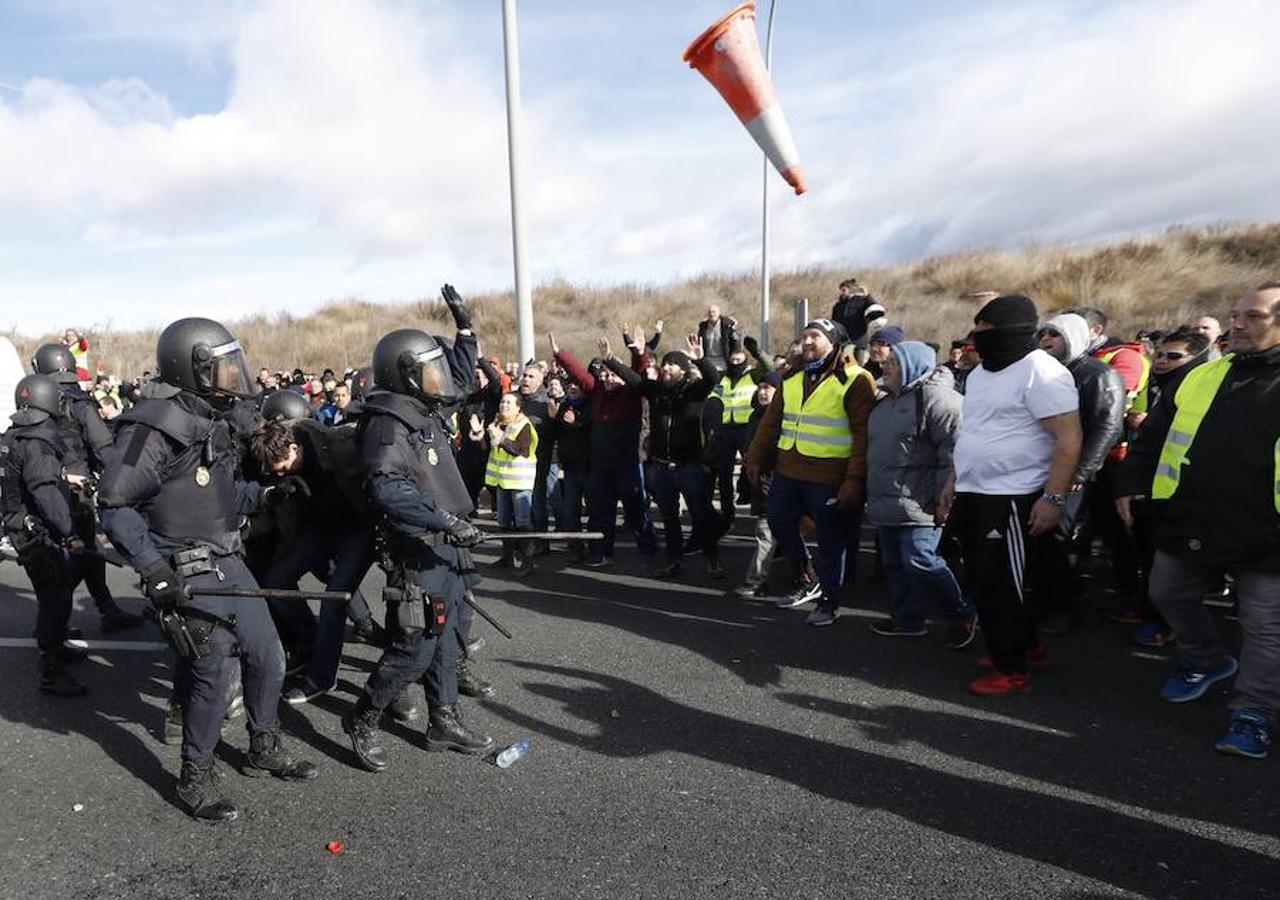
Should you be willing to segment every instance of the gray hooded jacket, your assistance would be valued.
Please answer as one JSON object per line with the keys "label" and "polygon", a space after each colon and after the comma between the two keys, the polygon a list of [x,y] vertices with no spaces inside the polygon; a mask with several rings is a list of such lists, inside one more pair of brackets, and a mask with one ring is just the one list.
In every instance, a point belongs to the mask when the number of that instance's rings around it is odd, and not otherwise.
{"label": "gray hooded jacket", "polygon": [[893,351],[903,371],[904,389],[898,394],[887,394],[876,404],[869,419],[867,501],[866,514],[876,526],[931,526],[939,494],[950,473],[954,447],[961,423],[962,397],[954,388],[950,374],[937,371],[934,351],[922,342],[906,341],[894,346]]}

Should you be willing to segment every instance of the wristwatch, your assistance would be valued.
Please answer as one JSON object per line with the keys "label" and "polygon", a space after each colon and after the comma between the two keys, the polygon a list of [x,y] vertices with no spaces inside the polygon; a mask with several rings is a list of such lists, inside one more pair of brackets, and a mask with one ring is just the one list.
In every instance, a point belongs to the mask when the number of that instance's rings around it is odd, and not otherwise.
{"label": "wristwatch", "polygon": [[1061,508],[1065,506],[1067,495],[1064,493],[1055,493],[1046,491],[1041,494],[1041,499],[1056,507]]}

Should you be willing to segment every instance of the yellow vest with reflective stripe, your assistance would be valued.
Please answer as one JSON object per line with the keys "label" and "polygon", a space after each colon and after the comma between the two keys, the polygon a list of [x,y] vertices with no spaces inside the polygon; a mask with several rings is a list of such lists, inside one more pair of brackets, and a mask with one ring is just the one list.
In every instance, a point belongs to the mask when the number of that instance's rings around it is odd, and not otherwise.
{"label": "yellow vest with reflective stripe", "polygon": [[716,395],[720,397],[723,405],[722,424],[747,424],[751,414],[751,401],[757,386],[750,373],[740,377],[735,383],[728,374],[723,376],[715,391]]}
{"label": "yellow vest with reflective stripe", "polygon": [[849,458],[852,454],[852,436],[844,404],[846,393],[856,381],[856,368],[843,383],[833,373],[824,378],[810,394],[808,398],[804,398],[804,371],[798,371],[783,381],[783,407],[780,436],[777,445],[780,450],[795,449],[803,455],[816,458]]}
{"label": "yellow vest with reflective stripe", "polygon": [[[1189,454],[1200,426],[1230,370],[1233,353],[1203,365],[1188,374],[1175,394],[1176,412],[1161,452],[1152,488],[1152,499],[1170,499],[1177,491],[1183,466],[1192,464]],[[1280,439],[1275,443],[1273,474],[1273,491],[1275,510],[1280,514]]]}
{"label": "yellow vest with reflective stripe", "polygon": [[526,425],[531,427],[531,442],[527,456],[516,456],[501,448],[498,444],[494,444],[490,449],[484,485],[519,491],[532,490],[536,479],[538,435],[526,416],[520,414],[504,428],[503,440],[515,441]]}

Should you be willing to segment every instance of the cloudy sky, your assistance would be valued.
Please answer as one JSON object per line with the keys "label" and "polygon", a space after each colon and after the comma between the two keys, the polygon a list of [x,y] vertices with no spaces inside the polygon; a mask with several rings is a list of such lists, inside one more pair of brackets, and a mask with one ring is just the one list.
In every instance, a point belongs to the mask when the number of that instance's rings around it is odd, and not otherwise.
{"label": "cloudy sky", "polygon": [[[431,295],[445,279],[472,291],[511,286],[500,4],[497,0],[0,0],[0,327],[29,332],[65,324],[145,325],[185,314],[228,316],[269,309],[309,310],[332,298],[354,295],[388,301]],[[779,0],[774,77],[809,177],[810,193],[797,199],[777,180],[773,193],[775,265],[872,264],[971,247],[1096,238],[1184,224],[1280,216],[1280,69],[1272,40],[1280,30],[1280,4],[1272,0]],[[535,280],[660,282],[706,270],[746,270],[758,265],[760,154],[709,85],[679,61],[686,43],[733,3],[728,0],[520,0],[530,250]]]}

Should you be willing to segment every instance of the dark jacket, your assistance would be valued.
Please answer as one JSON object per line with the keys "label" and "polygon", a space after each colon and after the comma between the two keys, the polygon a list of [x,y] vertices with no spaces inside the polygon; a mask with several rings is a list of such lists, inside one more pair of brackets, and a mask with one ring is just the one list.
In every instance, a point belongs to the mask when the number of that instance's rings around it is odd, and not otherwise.
{"label": "dark jacket", "polygon": [[[736,321],[730,317],[722,315],[715,326],[708,320],[703,320],[698,324],[697,333],[702,342],[704,357],[718,372],[723,371],[727,364],[727,358],[740,341],[741,337]],[[718,337],[718,348],[713,352],[714,343],[710,340],[713,336]]]}
{"label": "dark jacket", "polygon": [[693,362],[703,377],[696,382],[687,375],[675,385],[665,386],[659,381],[644,381],[643,392],[649,403],[650,427],[650,457],[653,461],[679,464],[701,462],[703,457],[703,434],[702,415],[704,403],[718,382],[719,377],[714,367],[708,360],[699,358]]}
{"label": "dark jacket", "polygon": [[[75,532],[72,494],[62,476],[64,448],[56,421],[46,417],[39,421],[40,415],[25,410],[15,414],[15,422],[0,438],[0,509],[3,533],[9,537],[20,559],[39,544],[65,539]],[[27,420],[31,424],[21,424],[19,420]]]}
{"label": "dark jacket", "polygon": [[1079,397],[1079,408],[1083,437],[1080,457],[1074,479],[1078,484],[1091,482],[1106,460],[1109,453],[1122,436],[1127,399],[1124,382],[1120,374],[1111,366],[1085,353],[1066,364],[1077,386]]}
{"label": "dark jacket", "polygon": [[[559,405],[556,416],[552,423],[552,429],[556,444],[556,458],[562,469],[584,471],[590,467],[592,458],[591,434],[588,402],[584,395],[577,405],[571,406],[563,400]],[[569,417],[572,421],[566,421],[567,413],[572,413]]]}
{"label": "dark jacket", "polygon": [[587,397],[587,413],[589,420],[590,460],[593,467],[611,470],[633,468],[638,465],[642,410],[641,399],[642,376],[611,355],[603,364],[622,379],[623,385],[613,390],[606,390],[583,364],[565,349],[556,353],[556,359]]}
{"label": "dark jacket", "polygon": [[[1156,547],[1169,554],[1212,567],[1280,572],[1280,516],[1275,507],[1276,443],[1280,435],[1280,346],[1269,350],[1232,357],[1230,369],[1198,429],[1181,471],[1178,489],[1171,499],[1151,502]],[[1151,495],[1157,464],[1176,411],[1176,389],[1166,389],[1142,426],[1117,477],[1116,496]]]}
{"label": "dark jacket", "polygon": [[862,295],[837,300],[832,309],[831,319],[844,327],[852,343],[861,348],[866,348],[867,342],[868,312],[873,319],[884,315],[884,309],[871,295]]}

